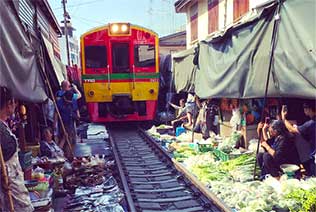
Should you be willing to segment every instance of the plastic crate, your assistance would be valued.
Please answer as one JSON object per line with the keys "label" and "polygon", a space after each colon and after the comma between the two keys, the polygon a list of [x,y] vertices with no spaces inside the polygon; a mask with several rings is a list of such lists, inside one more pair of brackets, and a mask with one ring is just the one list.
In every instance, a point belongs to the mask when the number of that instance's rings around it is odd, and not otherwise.
{"label": "plastic crate", "polygon": [[220,150],[216,149],[215,148],[213,152],[214,154],[214,155],[222,161],[225,161],[239,157],[241,154],[239,155],[231,155],[224,152]]}
{"label": "plastic crate", "polygon": [[215,150],[214,149],[212,145],[210,144],[198,144],[198,148],[200,152],[207,152]]}

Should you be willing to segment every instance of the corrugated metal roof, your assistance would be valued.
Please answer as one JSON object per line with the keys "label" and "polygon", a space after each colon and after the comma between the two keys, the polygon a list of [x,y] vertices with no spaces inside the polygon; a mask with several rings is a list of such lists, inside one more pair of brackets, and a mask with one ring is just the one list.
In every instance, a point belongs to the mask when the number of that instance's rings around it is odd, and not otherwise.
{"label": "corrugated metal roof", "polygon": [[196,1],[194,0],[180,0],[176,1],[174,5],[175,7],[175,9],[177,13],[182,13],[186,11],[182,10],[191,2]]}
{"label": "corrugated metal roof", "polygon": [[62,32],[58,22],[49,4],[47,0],[42,0],[40,1],[36,1],[36,2],[42,10],[47,12],[47,17],[50,23],[54,29],[55,31],[58,35],[62,35]]}

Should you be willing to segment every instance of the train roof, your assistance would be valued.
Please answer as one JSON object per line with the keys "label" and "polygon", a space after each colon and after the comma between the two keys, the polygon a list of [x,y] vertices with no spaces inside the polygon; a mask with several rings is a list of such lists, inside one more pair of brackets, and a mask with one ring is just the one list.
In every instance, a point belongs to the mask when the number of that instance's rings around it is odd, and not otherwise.
{"label": "train roof", "polygon": [[[105,29],[109,27],[109,24],[105,24],[107,25],[104,25],[93,28],[86,32],[81,35],[80,38],[84,38],[83,37],[94,32],[100,31]],[[156,35],[157,37],[158,35],[158,34],[152,30],[149,29],[145,27],[139,25],[131,24],[129,23],[132,28],[138,28],[143,29],[143,30]],[[119,23],[121,23],[120,21]]]}

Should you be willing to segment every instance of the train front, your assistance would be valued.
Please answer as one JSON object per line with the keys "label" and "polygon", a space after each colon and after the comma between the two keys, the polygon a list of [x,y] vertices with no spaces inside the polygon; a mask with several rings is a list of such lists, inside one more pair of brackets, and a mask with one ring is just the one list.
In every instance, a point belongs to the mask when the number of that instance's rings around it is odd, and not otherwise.
{"label": "train front", "polygon": [[159,86],[158,45],[158,38],[157,34],[145,28],[125,23],[115,23],[94,29],[86,33],[81,36],[81,46],[82,78],[85,96],[91,122],[136,121],[140,121],[153,120],[156,112]]}

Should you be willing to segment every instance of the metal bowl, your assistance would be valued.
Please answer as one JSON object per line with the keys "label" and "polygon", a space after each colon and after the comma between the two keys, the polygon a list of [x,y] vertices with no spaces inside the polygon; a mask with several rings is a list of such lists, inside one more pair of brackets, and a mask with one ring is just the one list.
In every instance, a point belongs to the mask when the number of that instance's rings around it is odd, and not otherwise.
{"label": "metal bowl", "polygon": [[288,173],[293,173],[300,169],[300,167],[294,164],[283,164],[279,167],[281,168],[283,172]]}
{"label": "metal bowl", "polygon": [[37,186],[39,182],[36,180],[25,180],[24,183],[27,188],[33,187]]}

